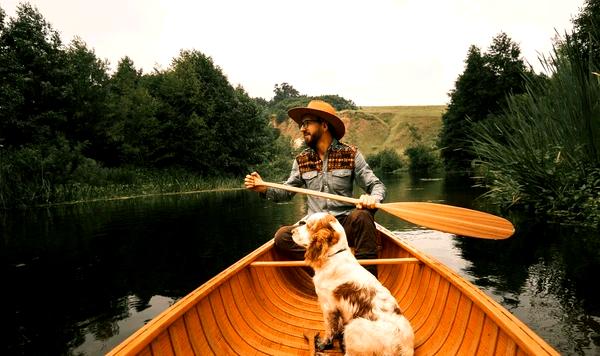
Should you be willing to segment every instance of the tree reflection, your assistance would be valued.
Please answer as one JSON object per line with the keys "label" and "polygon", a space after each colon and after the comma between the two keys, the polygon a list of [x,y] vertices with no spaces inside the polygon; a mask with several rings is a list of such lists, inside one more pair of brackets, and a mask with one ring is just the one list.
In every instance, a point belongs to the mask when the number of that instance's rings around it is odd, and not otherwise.
{"label": "tree reflection", "polygon": [[527,324],[537,330],[540,335],[560,350],[575,354],[594,354],[600,350],[600,326],[598,322],[600,314],[600,291],[595,281],[600,270],[600,233],[573,227],[564,227],[559,225],[537,224],[526,225],[520,224],[516,235],[508,240],[496,241],[469,239],[457,239],[456,244],[462,251],[462,257],[473,263],[466,271],[475,279],[475,283],[490,294],[498,301]]}

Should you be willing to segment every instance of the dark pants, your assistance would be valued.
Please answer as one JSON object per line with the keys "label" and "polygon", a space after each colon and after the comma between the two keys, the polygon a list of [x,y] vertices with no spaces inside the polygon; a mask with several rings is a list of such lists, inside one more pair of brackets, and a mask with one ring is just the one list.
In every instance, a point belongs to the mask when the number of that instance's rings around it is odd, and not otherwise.
{"label": "dark pants", "polygon": [[[374,221],[374,211],[355,209],[345,216],[344,215],[336,217],[345,230],[347,237],[349,246],[355,248],[355,257],[358,259],[370,259],[377,258],[378,247],[377,240],[377,233]],[[296,226],[283,226],[275,233],[274,242],[276,250],[288,258],[294,260],[304,260],[305,248],[297,244],[293,241],[291,232]],[[373,265],[365,267],[376,276],[376,266]]]}

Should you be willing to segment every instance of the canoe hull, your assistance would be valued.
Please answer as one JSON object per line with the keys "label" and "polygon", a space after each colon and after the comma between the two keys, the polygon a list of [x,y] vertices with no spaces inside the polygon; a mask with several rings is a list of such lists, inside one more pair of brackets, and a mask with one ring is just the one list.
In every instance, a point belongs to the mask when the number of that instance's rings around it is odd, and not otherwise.
{"label": "canoe hull", "polygon": [[[179,301],[111,351],[110,355],[202,355],[255,354],[278,355],[308,355],[310,349],[304,335],[322,331],[322,316],[311,279],[302,267],[251,266],[251,262],[280,260],[271,240]],[[488,355],[559,355],[556,351],[519,320],[473,285],[437,261],[425,255],[381,226],[377,226],[381,240],[380,258],[418,258],[419,263],[386,264],[378,266],[378,278],[392,293],[415,330],[415,355],[483,354]]]}

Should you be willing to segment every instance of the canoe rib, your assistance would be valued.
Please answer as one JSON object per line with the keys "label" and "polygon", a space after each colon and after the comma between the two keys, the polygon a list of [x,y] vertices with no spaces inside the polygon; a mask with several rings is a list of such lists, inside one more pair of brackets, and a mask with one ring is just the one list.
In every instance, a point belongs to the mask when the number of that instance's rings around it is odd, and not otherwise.
{"label": "canoe rib", "polygon": [[[322,317],[311,280],[299,262],[280,261],[271,240],[266,243],[173,305],[112,350],[109,355],[251,354],[306,355],[311,351],[303,335],[322,331]],[[382,243],[379,257],[388,262],[377,262],[379,278],[398,300],[401,309],[415,329],[416,355],[441,354],[502,354],[557,355],[557,352],[519,320],[477,288],[444,265],[422,253],[384,228],[378,225]]]}
{"label": "canoe rib", "polygon": [[[473,301],[474,305],[483,311],[486,316],[486,320],[491,320],[494,324],[505,332],[510,339],[514,341],[524,354],[537,355],[559,355],[556,351],[522,322],[500,305],[489,297],[482,291],[450,269],[436,260],[419,251],[411,245],[406,242],[396,239],[395,242],[400,246],[422,262],[426,267],[432,269],[441,276],[445,276],[449,282],[468,298]],[[379,230],[383,235],[394,236],[391,232],[383,227],[378,225]]]}

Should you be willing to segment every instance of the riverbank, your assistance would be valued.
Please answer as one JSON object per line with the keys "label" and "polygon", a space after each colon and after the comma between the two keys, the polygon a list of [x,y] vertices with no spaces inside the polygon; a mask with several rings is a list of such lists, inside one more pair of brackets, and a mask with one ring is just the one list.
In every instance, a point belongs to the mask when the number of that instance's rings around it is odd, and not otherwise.
{"label": "riverbank", "polygon": [[149,170],[132,167],[119,167],[115,168],[96,167],[92,170],[87,169],[84,173],[74,175],[67,182],[58,182],[44,177],[30,180],[31,184],[14,185],[12,189],[0,189],[0,207],[4,209],[69,205],[90,202],[132,199],[136,198],[165,195],[184,194],[191,194],[209,191],[242,189],[242,179],[238,177],[204,177],[182,169]]}

